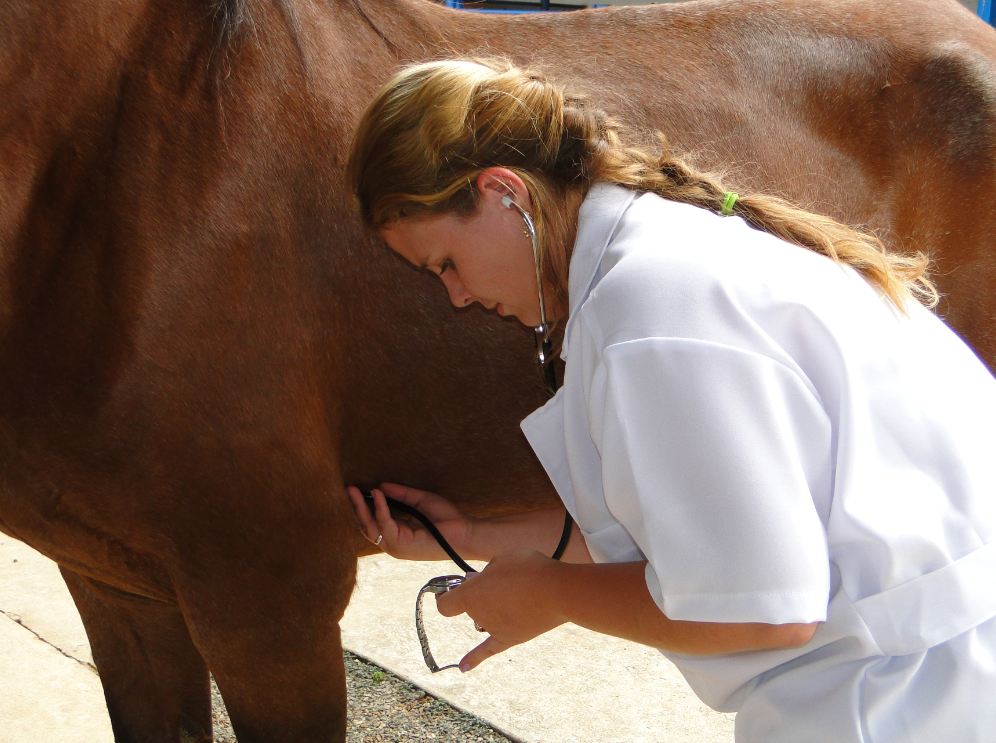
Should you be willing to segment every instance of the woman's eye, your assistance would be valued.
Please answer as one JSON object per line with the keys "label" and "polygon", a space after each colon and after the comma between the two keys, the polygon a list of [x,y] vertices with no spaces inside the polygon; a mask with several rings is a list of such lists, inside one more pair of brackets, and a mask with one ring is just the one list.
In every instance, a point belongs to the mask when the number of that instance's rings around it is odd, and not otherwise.
{"label": "woman's eye", "polygon": [[446,259],[440,265],[439,270],[437,275],[441,276],[445,271],[453,266],[452,260]]}

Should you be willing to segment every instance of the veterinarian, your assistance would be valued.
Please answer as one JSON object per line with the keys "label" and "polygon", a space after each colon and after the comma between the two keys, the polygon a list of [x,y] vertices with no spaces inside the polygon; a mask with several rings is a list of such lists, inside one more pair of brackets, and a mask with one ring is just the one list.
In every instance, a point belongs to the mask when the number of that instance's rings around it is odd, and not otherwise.
{"label": "veterinarian", "polygon": [[767,195],[736,192],[673,153],[664,138],[649,147],[589,99],[502,60],[445,60],[406,67],[381,90],[360,121],[347,170],[364,223],[400,257],[438,276],[454,306],[482,305],[548,335],[551,327],[563,328],[564,383],[552,400],[523,420],[521,428],[577,525],[562,562],[548,557],[562,526],[561,508],[483,521],[466,518],[443,496],[390,482],[375,491],[372,515],[355,487],[348,490],[365,535],[387,553],[405,559],[444,559],[425,531],[391,515],[384,494],[423,510],[464,556],[489,561],[486,570],[437,600],[443,615],[469,614],[489,635],[460,662],[462,671],[566,622],[662,649],[706,704],[736,715],[736,740],[762,743],[993,741],[996,718],[996,381],[970,349],[929,310],[938,300],[923,256],[891,253],[874,237]]}

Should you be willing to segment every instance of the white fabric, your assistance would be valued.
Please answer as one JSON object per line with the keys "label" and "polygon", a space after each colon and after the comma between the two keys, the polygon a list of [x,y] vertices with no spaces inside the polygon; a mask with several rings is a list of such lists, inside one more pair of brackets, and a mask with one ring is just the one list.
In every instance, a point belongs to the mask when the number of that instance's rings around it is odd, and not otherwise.
{"label": "white fabric", "polygon": [[721,711],[737,711],[737,741],[911,742],[996,740],[996,456],[996,380],[952,331],[918,304],[902,315],[852,270],[727,217],[608,184],[596,184],[582,205],[570,273],[570,313],[564,339],[565,383],[554,398],[521,423],[525,433],[598,561],[648,560],[647,586],[661,610],[672,619],[725,622],[823,622],[804,648],[706,657],[669,654],[702,700]]}

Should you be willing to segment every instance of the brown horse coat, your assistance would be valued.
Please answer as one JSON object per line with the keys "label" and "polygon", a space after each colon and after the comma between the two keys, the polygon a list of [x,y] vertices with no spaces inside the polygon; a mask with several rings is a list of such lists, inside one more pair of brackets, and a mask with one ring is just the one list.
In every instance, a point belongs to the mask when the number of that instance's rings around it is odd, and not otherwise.
{"label": "brown horse coat", "polygon": [[444,491],[475,513],[497,513],[553,500],[553,493],[517,430],[517,421],[543,400],[528,331],[475,310],[453,311],[438,287],[362,235],[342,184],[342,165],[352,126],[375,87],[402,61],[460,53],[500,53],[550,68],[638,126],[661,128],[707,165],[735,165],[733,182],[778,191],[816,209],[878,228],[897,244],[935,251],[948,317],[992,365],[995,361],[993,274],[996,33],[951,0],[753,0],[609,9],[573,14],[508,18],[450,11],[420,0],[330,0],[320,3],[269,0],[53,2],[12,1],[0,8],[0,528],[58,560],[85,622],[118,740],[206,739],[210,728],[207,668],[218,680],[240,740],[274,742],[343,739],[345,690],[337,624],[351,592],[359,543],[342,484],[398,480]]}

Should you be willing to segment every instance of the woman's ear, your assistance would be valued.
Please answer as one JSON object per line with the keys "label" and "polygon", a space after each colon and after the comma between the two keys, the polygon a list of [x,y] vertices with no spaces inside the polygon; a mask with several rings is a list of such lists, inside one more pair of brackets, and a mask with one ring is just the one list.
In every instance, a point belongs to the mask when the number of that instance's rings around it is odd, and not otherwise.
{"label": "woman's ear", "polygon": [[489,193],[504,204],[503,199],[507,197],[527,210],[530,208],[530,199],[528,190],[520,177],[514,172],[506,168],[494,166],[484,169],[479,173],[476,184],[482,197],[484,197]]}

